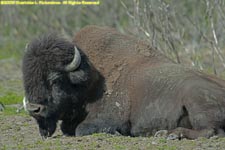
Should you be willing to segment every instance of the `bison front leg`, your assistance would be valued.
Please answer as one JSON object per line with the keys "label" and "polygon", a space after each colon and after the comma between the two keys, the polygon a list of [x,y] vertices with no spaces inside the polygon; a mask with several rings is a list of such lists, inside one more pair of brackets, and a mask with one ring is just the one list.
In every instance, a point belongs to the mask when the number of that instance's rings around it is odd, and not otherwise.
{"label": "bison front leg", "polygon": [[90,135],[94,133],[102,133],[100,132],[115,134],[115,133],[117,129],[118,128],[114,125],[107,125],[109,124],[98,122],[100,123],[82,123],[79,125],[78,126],[76,129],[76,136],[79,136]]}
{"label": "bison front leg", "polygon": [[64,135],[69,136],[74,136],[75,135],[75,131],[77,124],[73,122],[69,121],[63,121],[61,124],[61,131],[62,131]]}
{"label": "bison front leg", "polygon": [[107,122],[107,123],[104,121],[96,121],[98,122],[92,121],[94,122],[84,122],[79,125],[78,126],[76,129],[76,136],[80,136],[89,135],[95,133],[106,133],[113,134],[126,135],[130,135],[130,123],[128,122],[122,124],[118,123],[113,123],[110,121]]}
{"label": "bison front leg", "polygon": [[[61,131],[62,131],[64,135],[69,136],[74,136],[75,134],[76,129],[78,125],[83,119],[82,119],[85,114],[80,115],[79,117],[77,116],[72,118],[68,117],[70,118],[65,118],[62,120],[61,127]],[[75,114],[73,115],[75,116]]]}

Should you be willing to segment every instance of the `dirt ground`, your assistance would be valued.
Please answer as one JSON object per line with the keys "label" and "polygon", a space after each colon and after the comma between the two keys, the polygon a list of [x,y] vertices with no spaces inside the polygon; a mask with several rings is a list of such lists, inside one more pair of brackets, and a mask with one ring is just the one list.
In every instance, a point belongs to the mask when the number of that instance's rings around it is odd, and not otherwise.
{"label": "dirt ground", "polygon": [[105,134],[95,134],[90,136],[78,137],[64,137],[58,128],[57,132],[51,137],[46,140],[42,140],[39,135],[37,126],[34,120],[30,117],[26,115],[4,115],[1,112],[0,117],[0,149],[35,149],[39,149],[43,150],[48,149],[70,149],[85,150],[98,149],[107,150],[105,149],[113,150],[111,149],[120,150],[129,150],[134,149],[147,150],[155,150],[153,149],[162,150],[198,150],[206,149],[213,150],[221,150],[225,149],[225,138],[217,138],[215,137],[210,139],[200,138],[196,140],[186,140],[186,139],[179,141],[177,140],[169,141],[163,138],[143,137],[128,137],[120,136]]}
{"label": "dirt ground", "polygon": [[[196,140],[187,140],[185,139],[180,141],[176,140],[171,140],[169,141],[163,138],[145,137],[128,137],[105,134],[96,134],[88,136],[80,137],[66,137],[62,135],[61,131],[57,130],[52,137],[46,140],[42,140],[39,134],[37,125],[34,119],[29,116],[25,113],[15,113],[17,112],[6,113],[6,109],[4,112],[0,112],[0,150],[15,150],[19,149],[23,150],[34,149],[46,150],[50,149],[53,150],[57,149],[61,150],[65,149],[88,150],[96,149],[109,150],[140,150],[180,150],[200,150],[204,149],[215,150],[225,150],[225,138],[218,138],[214,137],[210,139],[200,138]],[[5,95],[8,91],[12,91],[18,94],[23,95],[23,89],[22,87],[20,65],[12,59],[5,60],[0,60],[1,65],[0,70],[0,96]],[[5,106],[8,108],[13,107],[18,107],[18,105],[13,105],[9,106]],[[21,101],[22,104],[22,98]]]}

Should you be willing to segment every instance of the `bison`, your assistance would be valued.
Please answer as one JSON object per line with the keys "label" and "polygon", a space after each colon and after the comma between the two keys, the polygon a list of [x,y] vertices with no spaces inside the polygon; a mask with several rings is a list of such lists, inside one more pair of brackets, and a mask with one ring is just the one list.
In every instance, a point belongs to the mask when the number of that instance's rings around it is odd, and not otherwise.
{"label": "bison", "polygon": [[25,105],[30,115],[36,119],[41,136],[45,138],[51,136],[55,132],[57,121],[62,119],[61,128],[63,134],[80,136],[87,135],[94,133],[104,132],[113,134],[118,133],[131,136],[147,136],[161,133],[166,130],[165,134],[169,137],[195,139],[199,137],[210,137],[215,135],[224,136],[225,124],[225,81],[216,77],[205,74],[195,69],[183,66],[174,62],[158,51],[154,49],[145,41],[139,40],[134,37],[124,35],[109,27],[87,26],[79,31],[71,42],[54,34],[49,34],[35,39],[28,44],[26,53],[24,54],[22,71],[25,93]]}

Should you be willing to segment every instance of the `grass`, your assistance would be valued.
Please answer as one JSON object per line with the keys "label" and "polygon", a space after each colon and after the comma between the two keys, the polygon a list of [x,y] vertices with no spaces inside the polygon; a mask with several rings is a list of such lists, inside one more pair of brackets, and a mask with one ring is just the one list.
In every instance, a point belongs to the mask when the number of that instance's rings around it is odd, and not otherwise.
{"label": "grass", "polygon": [[17,60],[21,59],[22,54],[24,50],[24,45],[27,43],[21,42],[16,42],[12,43],[8,41],[3,44],[5,45],[1,45],[0,43],[0,60],[3,59],[13,58]]}
{"label": "grass", "polygon": [[18,108],[7,105],[6,104],[5,109],[2,113],[4,115],[15,115],[28,116],[27,112],[23,109],[19,112],[17,112],[17,110]]}
{"label": "grass", "polygon": [[22,103],[23,97],[24,96],[18,95],[12,92],[8,92],[8,93],[1,97],[0,98],[0,102],[1,102],[5,105],[18,104]]}
{"label": "grass", "polygon": [[[0,116],[1,114],[6,115],[27,115],[27,114],[24,110],[23,108],[19,113],[17,112],[19,107],[21,106],[22,108],[22,104],[23,96],[18,94],[17,93],[3,90],[2,91],[0,87],[0,92],[1,92],[5,94],[2,96],[0,96],[0,101],[5,107],[4,111],[2,112],[0,112]],[[5,93],[3,92],[7,92]]]}

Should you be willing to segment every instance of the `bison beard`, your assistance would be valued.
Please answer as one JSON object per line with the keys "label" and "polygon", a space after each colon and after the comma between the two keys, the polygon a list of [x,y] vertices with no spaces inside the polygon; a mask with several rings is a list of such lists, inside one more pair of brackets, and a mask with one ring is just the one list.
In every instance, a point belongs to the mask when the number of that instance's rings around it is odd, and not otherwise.
{"label": "bison beard", "polygon": [[45,138],[52,136],[52,135],[55,131],[56,129],[56,125],[57,121],[56,118],[52,117],[50,118],[39,118],[38,117],[37,122],[39,126],[39,131],[42,137]]}
{"label": "bison beard", "polygon": [[158,135],[165,134],[169,139],[180,138],[194,139],[200,137],[210,137],[214,135],[224,136],[225,124],[225,81],[213,76],[208,75],[191,68],[180,65],[175,63],[158,51],[153,49],[145,41],[141,41],[131,37],[123,35],[111,28],[104,27],[88,26],[77,33],[72,43],[53,34],[33,40],[29,45],[23,59],[23,77],[26,100],[25,105],[31,116],[36,118],[40,130],[40,134],[44,137],[50,136],[54,133],[57,121],[62,119],[61,129],[64,134],[80,136],[100,132],[115,133],[119,133],[123,135],[138,136]]}

